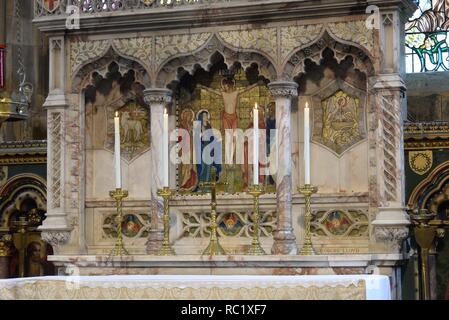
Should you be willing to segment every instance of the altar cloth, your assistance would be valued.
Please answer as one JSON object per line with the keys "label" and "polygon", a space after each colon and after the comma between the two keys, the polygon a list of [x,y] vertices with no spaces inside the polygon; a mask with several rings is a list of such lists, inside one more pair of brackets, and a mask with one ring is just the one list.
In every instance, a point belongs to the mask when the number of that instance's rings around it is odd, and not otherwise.
{"label": "altar cloth", "polygon": [[296,276],[224,276],[202,275],[118,275],[116,276],[59,276],[13,279],[0,280],[0,300],[130,300],[134,299],[143,300],[391,300],[389,277],[379,275],[318,275]]}

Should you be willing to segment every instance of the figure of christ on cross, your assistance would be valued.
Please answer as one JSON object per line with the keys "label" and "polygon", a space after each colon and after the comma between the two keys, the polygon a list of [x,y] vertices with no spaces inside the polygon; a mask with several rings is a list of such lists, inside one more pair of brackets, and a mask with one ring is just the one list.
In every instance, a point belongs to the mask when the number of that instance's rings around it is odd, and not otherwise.
{"label": "figure of christ on cross", "polygon": [[250,90],[258,85],[257,83],[247,87],[238,89],[236,87],[235,80],[231,79],[223,79],[221,83],[222,91],[215,90],[208,87],[200,86],[204,90],[211,92],[222,97],[223,101],[224,109],[221,115],[222,119],[222,131],[225,135],[225,158],[226,164],[235,164],[234,160],[236,144],[236,137],[234,136],[234,132],[238,127],[237,107],[240,94]]}

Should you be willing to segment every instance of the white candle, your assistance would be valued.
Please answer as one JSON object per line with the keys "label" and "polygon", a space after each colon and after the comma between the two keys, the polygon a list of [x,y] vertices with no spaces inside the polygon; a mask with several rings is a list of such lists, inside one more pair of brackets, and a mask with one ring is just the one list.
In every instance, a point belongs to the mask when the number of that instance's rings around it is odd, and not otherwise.
{"label": "white candle", "polygon": [[163,142],[162,140],[163,146],[162,154],[163,172],[163,187],[168,187],[169,185],[169,150],[168,152],[169,147],[168,122],[168,116],[167,109],[164,110],[163,121]]}
{"label": "white candle", "polygon": [[259,117],[258,106],[256,102],[254,109],[253,110],[253,174],[254,172],[253,180],[253,184],[258,186],[259,182],[259,127],[258,129],[259,121]]}
{"label": "white candle", "polygon": [[307,101],[304,110],[304,152],[305,174],[305,184],[308,185],[310,184],[310,118],[309,120],[310,115],[310,111],[309,106]]}
{"label": "white candle", "polygon": [[122,187],[121,178],[121,161],[120,132],[120,123],[119,112],[116,112],[114,117],[115,141],[114,147],[115,165],[116,189],[117,188],[118,189]]}

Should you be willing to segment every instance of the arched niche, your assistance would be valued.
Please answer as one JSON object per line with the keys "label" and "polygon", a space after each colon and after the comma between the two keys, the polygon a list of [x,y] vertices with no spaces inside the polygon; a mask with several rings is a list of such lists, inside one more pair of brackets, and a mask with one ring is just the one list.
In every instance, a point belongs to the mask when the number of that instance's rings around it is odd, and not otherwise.
{"label": "arched niche", "polygon": [[[330,36],[325,43],[313,45],[311,51],[301,64],[292,69],[295,73],[293,78],[298,84],[299,118],[303,116],[302,108],[307,101],[311,109],[311,126],[312,156],[316,159],[312,168],[312,178],[327,192],[365,192],[369,191],[368,170],[368,113],[370,102],[368,88],[368,78],[372,71],[371,66],[360,70],[360,64],[352,54],[342,54],[335,48],[339,46]],[[351,48],[347,48],[349,53]],[[314,54],[312,49],[316,50]]]}
{"label": "arched niche", "polygon": [[[192,138],[194,123],[207,123],[207,128],[215,130],[220,134],[222,144],[220,164],[215,166],[220,180],[227,184],[219,186],[219,191],[223,191],[231,194],[245,191],[248,186],[252,177],[252,168],[248,161],[248,148],[244,141],[235,142],[235,150],[240,147],[241,157],[237,156],[238,150],[232,153],[226,150],[229,141],[225,130],[240,130],[244,132],[253,126],[252,110],[257,102],[259,111],[259,128],[270,130],[275,129],[274,114],[274,102],[271,97],[267,86],[270,81],[260,73],[259,65],[255,63],[246,66],[237,61],[229,65],[219,52],[215,52],[210,58],[210,62],[205,69],[197,63],[191,71],[179,67],[177,77],[168,86],[174,94],[173,114],[176,114],[176,127],[185,130]],[[177,186],[181,193],[189,194],[198,192],[202,192],[200,184],[208,179],[201,173],[205,170],[203,166],[193,164],[193,155],[196,151],[192,150],[190,157],[191,164],[179,164],[177,174]],[[267,189],[270,193],[275,191],[274,179],[270,176],[264,176],[261,180],[270,179],[267,183]],[[225,163],[226,159],[233,159],[233,164]],[[264,144],[264,150],[270,150]]]}
{"label": "arched niche", "polygon": [[238,62],[245,68],[249,67],[255,63],[259,68],[260,74],[271,81],[274,81],[277,77],[277,71],[274,63],[266,56],[261,53],[248,50],[243,50],[231,48],[223,43],[218,37],[214,36],[206,44],[196,51],[187,55],[176,57],[168,61],[159,69],[156,80],[156,87],[165,87],[174,81],[177,81],[183,74],[180,69],[192,74],[199,67],[208,70],[213,64],[214,55],[220,54],[224,59],[224,63],[231,66]]}
{"label": "arched niche", "polygon": [[334,39],[326,30],[322,36],[312,43],[297,50],[290,55],[283,68],[282,75],[282,79],[291,79],[305,72],[307,60],[320,64],[320,62],[324,57],[323,55],[326,50],[332,50],[335,58],[339,63],[351,56],[354,66],[354,68],[365,74],[368,77],[373,76],[376,72],[376,67],[370,54],[366,50],[359,47],[355,44],[344,43],[339,40]]}
{"label": "arched niche", "polygon": [[116,63],[119,68],[119,70],[122,74],[134,69],[136,80],[147,88],[151,87],[151,81],[146,69],[138,62],[127,57],[118,54],[111,46],[102,57],[83,65],[73,77],[71,89],[72,93],[81,93],[84,88],[91,84],[92,74],[95,73],[102,75],[103,77],[107,77],[108,67],[111,63]]}
{"label": "arched niche", "polygon": [[447,161],[438,166],[423,180],[416,186],[409,197],[408,206],[411,207],[418,207],[423,209],[427,209],[432,212],[439,214],[441,219],[449,219],[449,216],[442,217],[441,208],[449,202],[449,161]]}
{"label": "arched niche", "polygon": [[30,174],[22,174],[14,177],[5,184],[0,191],[0,196],[3,200],[0,209],[0,228],[6,232],[11,229],[13,223],[20,215],[29,218],[31,214],[37,214],[36,218],[41,221],[36,221],[39,226],[45,218],[45,214],[47,210],[46,187],[46,183],[41,177]]}
{"label": "arched niche", "polygon": [[109,191],[114,184],[114,175],[109,174],[114,171],[114,116],[117,111],[120,118],[121,152],[121,163],[123,170],[128,173],[123,175],[123,180],[134,196],[144,197],[149,191],[145,189],[145,175],[141,174],[143,168],[149,161],[149,152],[151,144],[150,121],[151,114],[148,106],[144,100],[144,91],[146,87],[142,82],[142,70],[134,68],[125,68],[113,59],[100,70],[96,69],[90,73],[90,79],[82,89],[82,93],[85,126],[84,145],[85,153],[86,199],[108,199]]}

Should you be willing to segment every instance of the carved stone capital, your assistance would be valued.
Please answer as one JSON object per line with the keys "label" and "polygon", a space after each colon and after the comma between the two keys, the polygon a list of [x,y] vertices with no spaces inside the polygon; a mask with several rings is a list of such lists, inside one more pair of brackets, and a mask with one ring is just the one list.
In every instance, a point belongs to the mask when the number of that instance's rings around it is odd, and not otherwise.
{"label": "carved stone capital", "polygon": [[145,102],[151,106],[155,104],[161,104],[166,105],[171,103],[172,101],[172,91],[168,89],[158,88],[154,88],[150,89],[144,90],[144,98]]}
{"label": "carved stone capital", "polygon": [[381,242],[388,243],[392,248],[395,252],[399,252],[401,248],[403,241],[408,237],[409,233],[409,228],[406,226],[384,225],[374,225],[374,234],[376,241]]}
{"label": "carved stone capital", "polygon": [[404,208],[399,206],[397,207],[387,207],[379,208],[379,212],[376,218],[372,223],[374,236],[376,241],[386,243],[390,245],[395,252],[399,252],[401,248],[402,242],[408,237],[410,221],[406,213]]}
{"label": "carved stone capital", "polygon": [[57,246],[64,245],[68,243],[70,239],[71,231],[70,229],[67,229],[63,230],[44,230],[41,234],[42,240],[47,243],[54,247]]}
{"label": "carved stone capital", "polygon": [[271,95],[276,98],[276,97],[280,97],[291,98],[296,97],[298,94],[298,85],[296,82],[284,81],[277,81],[279,82],[275,82],[268,84],[268,87]]}
{"label": "carved stone capital", "polygon": [[370,82],[373,83],[373,89],[377,91],[381,91],[388,90],[392,91],[394,90],[405,91],[406,87],[405,82],[399,74],[391,73],[393,74],[381,74],[377,76],[370,78]]}

